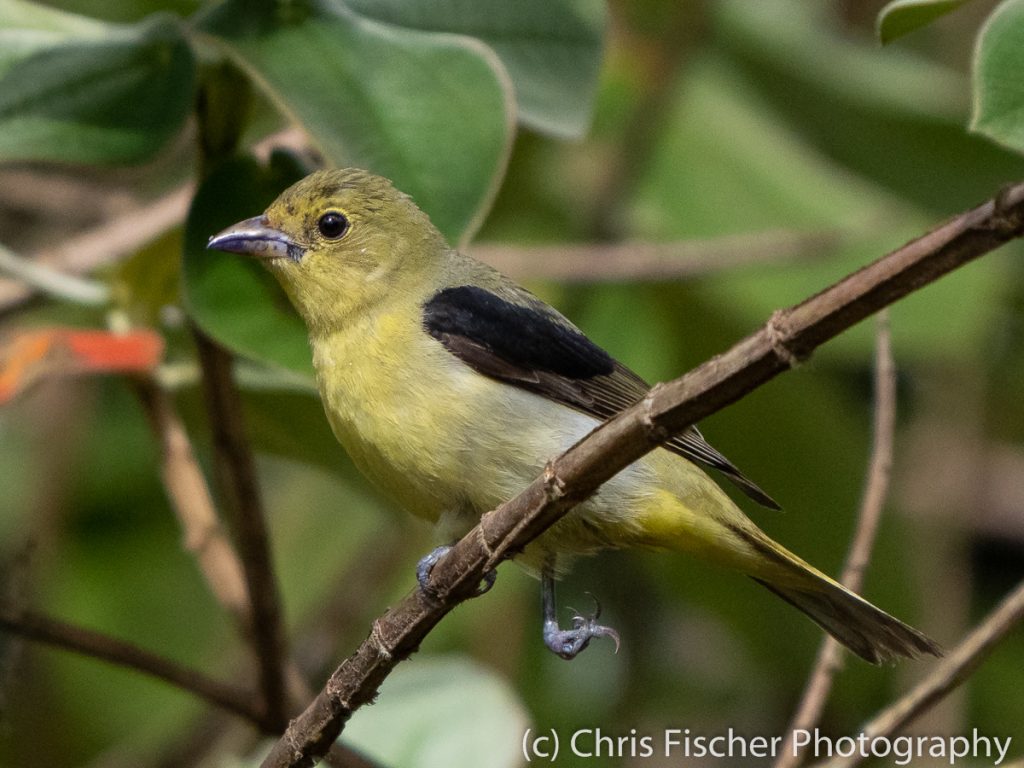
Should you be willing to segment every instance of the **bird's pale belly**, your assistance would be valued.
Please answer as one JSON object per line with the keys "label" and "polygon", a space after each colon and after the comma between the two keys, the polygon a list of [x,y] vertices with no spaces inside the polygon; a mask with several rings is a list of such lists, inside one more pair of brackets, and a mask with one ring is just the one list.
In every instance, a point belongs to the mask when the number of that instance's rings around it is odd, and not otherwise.
{"label": "bird's pale belly", "polygon": [[[359,469],[379,488],[410,512],[438,524],[441,540],[451,540],[469,530],[482,514],[518,493],[542,472],[546,462],[568,448],[597,424],[596,420],[529,392],[503,385],[469,371],[462,363],[441,351],[442,364],[431,368],[430,379],[410,376],[398,365],[369,380],[365,366],[347,367],[335,357],[331,386],[320,388],[332,429]],[[628,541],[635,526],[633,513],[643,489],[650,487],[651,469],[641,461],[618,475],[533,546],[529,564],[540,567],[543,553],[551,549],[568,554],[583,554]],[[452,400],[438,408],[438,396]],[[323,351],[317,365],[324,371]]]}

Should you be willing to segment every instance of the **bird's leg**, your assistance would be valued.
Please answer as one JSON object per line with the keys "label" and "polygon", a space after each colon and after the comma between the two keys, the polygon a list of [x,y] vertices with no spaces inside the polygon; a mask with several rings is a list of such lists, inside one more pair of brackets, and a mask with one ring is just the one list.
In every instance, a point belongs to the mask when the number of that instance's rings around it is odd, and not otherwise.
{"label": "bird's leg", "polygon": [[[428,582],[432,569],[445,554],[452,549],[452,545],[440,545],[419,560],[416,569],[416,577],[421,590],[428,591]],[[476,592],[478,596],[484,594],[489,591],[496,581],[496,570],[489,570],[484,576]]]}
{"label": "bird's leg", "polygon": [[542,575],[543,638],[546,646],[553,652],[564,659],[571,660],[588,646],[591,639],[598,637],[609,637],[614,640],[617,653],[621,639],[614,629],[597,623],[601,610],[595,599],[596,606],[594,614],[588,618],[578,613],[573,614],[572,629],[560,629],[556,613],[554,579],[549,568]]}

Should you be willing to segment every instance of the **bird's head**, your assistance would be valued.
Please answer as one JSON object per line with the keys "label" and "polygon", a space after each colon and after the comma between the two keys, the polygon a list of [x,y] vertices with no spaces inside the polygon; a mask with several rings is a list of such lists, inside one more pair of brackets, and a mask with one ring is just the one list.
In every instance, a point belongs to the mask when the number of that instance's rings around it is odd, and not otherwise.
{"label": "bird's head", "polygon": [[311,329],[344,323],[350,315],[426,281],[429,273],[440,268],[447,246],[441,234],[414,202],[385,179],[356,168],[317,171],[284,191],[262,215],[239,222],[209,239],[208,248],[246,254],[260,259],[274,273]]}

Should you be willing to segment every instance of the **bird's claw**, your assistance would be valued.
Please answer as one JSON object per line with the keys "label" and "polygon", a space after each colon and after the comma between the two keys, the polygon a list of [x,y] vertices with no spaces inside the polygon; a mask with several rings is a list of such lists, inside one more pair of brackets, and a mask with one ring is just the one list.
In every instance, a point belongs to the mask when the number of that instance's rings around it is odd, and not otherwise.
{"label": "bird's claw", "polygon": [[565,660],[570,660],[574,658],[587,647],[592,639],[600,637],[609,637],[614,641],[616,654],[620,646],[620,637],[616,629],[597,623],[601,611],[600,606],[595,599],[596,609],[592,616],[586,617],[577,612],[572,616],[572,629],[560,629],[555,621],[545,622],[543,637],[546,646],[553,652]]}
{"label": "bird's claw", "polygon": [[416,567],[416,577],[421,590],[426,591],[431,571],[440,559],[451,549],[451,545],[440,545],[419,560]]}
{"label": "bird's claw", "polygon": [[496,570],[491,569],[485,573],[481,582],[478,586],[475,595],[479,596],[489,592],[496,582]]}
{"label": "bird's claw", "polygon": [[[422,591],[429,592],[428,585],[430,575],[434,567],[440,559],[452,549],[452,545],[440,545],[419,560],[416,569],[417,581]],[[496,570],[490,570],[485,573],[483,578],[475,593],[477,596],[485,594],[492,588],[496,580]]]}

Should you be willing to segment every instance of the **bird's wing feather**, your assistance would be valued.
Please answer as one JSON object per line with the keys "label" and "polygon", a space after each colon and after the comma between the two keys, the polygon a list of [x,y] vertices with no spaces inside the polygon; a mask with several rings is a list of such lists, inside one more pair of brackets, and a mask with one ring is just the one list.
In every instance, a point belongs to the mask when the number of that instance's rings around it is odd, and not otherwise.
{"label": "bird's wing feather", "polygon": [[[476,286],[459,286],[441,289],[423,305],[423,327],[452,354],[481,374],[544,396],[601,420],[606,420],[643,398],[650,386],[639,376],[616,361],[561,315],[529,294],[517,291],[513,302],[495,292]],[[780,506],[706,441],[696,427],[691,427],[665,443],[666,448],[690,460],[699,462],[722,472],[752,499],[767,507],[776,509]]]}

